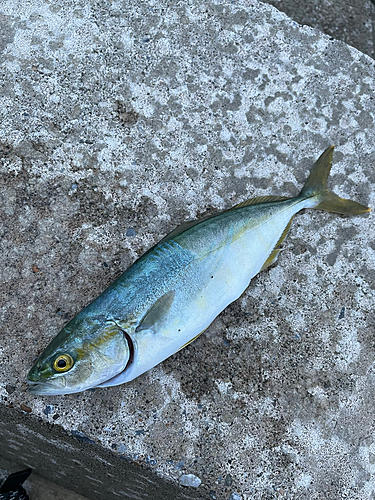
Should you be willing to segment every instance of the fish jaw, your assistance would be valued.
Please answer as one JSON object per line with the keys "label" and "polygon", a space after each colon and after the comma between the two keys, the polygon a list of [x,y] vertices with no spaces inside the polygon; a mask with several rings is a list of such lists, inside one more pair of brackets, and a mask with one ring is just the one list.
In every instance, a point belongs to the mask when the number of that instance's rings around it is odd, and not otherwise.
{"label": "fish jaw", "polygon": [[[44,382],[35,382],[28,380],[28,391],[35,395],[62,395],[68,393],[65,384],[60,385]],[[78,390],[76,391],[70,391],[73,392],[81,392]]]}

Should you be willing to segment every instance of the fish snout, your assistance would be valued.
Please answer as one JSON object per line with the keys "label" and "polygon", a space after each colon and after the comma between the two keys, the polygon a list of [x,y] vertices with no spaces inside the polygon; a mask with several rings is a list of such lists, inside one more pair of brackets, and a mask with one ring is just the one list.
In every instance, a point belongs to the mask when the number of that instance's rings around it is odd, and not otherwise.
{"label": "fish snout", "polygon": [[58,394],[59,389],[62,390],[65,385],[61,385],[60,387],[55,384],[50,383],[46,382],[39,382],[27,380],[28,386],[28,391],[33,394],[40,395]]}

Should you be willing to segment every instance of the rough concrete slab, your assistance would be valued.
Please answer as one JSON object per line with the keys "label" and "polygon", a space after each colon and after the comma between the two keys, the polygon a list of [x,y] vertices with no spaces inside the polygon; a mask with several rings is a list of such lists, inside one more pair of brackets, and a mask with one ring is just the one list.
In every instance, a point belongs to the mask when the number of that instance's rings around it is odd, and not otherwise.
{"label": "rough concrete slab", "polygon": [[[97,449],[124,464],[124,469],[109,466],[114,491],[124,498],[153,498],[148,485],[181,497],[227,499],[237,491],[241,498],[361,499],[375,496],[374,376],[374,215],[350,218],[309,211],[297,216],[278,264],[258,276],[239,300],[228,308],[196,342],[137,380],[120,387],[52,398],[30,396],[24,380],[33,360],[62,326],[138,257],[177,224],[232,205],[256,194],[297,194],[315,158],[330,144],[337,144],[330,186],[339,194],[375,206],[374,61],[353,48],[294,22],[272,7],[255,1],[226,3],[172,2],[30,2],[10,1],[1,5],[1,239],[1,390],[3,423],[9,427],[12,419],[26,434],[15,443],[11,434],[3,438],[3,458],[34,466],[39,473],[63,485],[68,480],[56,473],[59,467],[68,471],[69,487],[81,491],[86,464],[73,464],[74,453],[60,453],[53,466],[29,447],[27,434],[38,433],[37,443],[54,440],[57,448],[73,433],[75,441],[84,439],[93,459],[88,480],[103,472]],[[182,474],[195,474],[203,483],[195,490],[176,486]],[[122,474],[137,482],[138,490],[124,481],[118,486]],[[99,485],[93,498],[104,498]]]}
{"label": "rough concrete slab", "polygon": [[30,500],[88,500],[87,498],[80,495],[55,484],[37,475],[32,475],[29,481],[30,485],[30,491],[28,492]]}
{"label": "rough concrete slab", "polygon": [[374,46],[375,40],[375,8],[373,0],[359,0],[355,2],[351,0],[305,0],[302,2],[299,0],[263,0],[274,6],[286,14],[298,23],[316,28],[322,31],[326,34],[337,39],[341,40],[374,58],[375,54]]}
{"label": "rough concrete slab", "polygon": [[[124,453],[113,453],[111,449],[100,446],[82,432],[71,430],[68,435],[60,426],[51,427],[50,422],[42,422],[27,412],[18,412],[11,408],[1,405],[0,410],[0,441],[2,445],[0,460],[0,467],[11,471],[23,470],[26,465],[33,466],[33,472],[25,486],[32,497],[37,496],[43,486],[40,481],[35,484],[34,478],[39,470],[43,477],[54,482],[56,487],[59,486],[65,489],[78,491],[90,500],[103,500],[115,498],[126,499],[193,500],[204,498],[199,494],[181,488],[177,485],[162,479],[147,468],[140,467],[141,463],[134,459],[130,460]],[[48,485],[42,500],[48,500],[48,496],[53,496],[53,491],[48,491]],[[69,491],[64,498],[68,500]]]}

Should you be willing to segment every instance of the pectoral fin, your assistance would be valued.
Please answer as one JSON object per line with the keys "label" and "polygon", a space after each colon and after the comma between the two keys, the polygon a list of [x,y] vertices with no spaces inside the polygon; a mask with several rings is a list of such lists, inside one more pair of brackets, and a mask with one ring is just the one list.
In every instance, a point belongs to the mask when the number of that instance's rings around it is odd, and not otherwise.
{"label": "pectoral fin", "polygon": [[158,299],[151,307],[147,312],[136,329],[136,333],[143,330],[155,330],[155,326],[163,320],[168,314],[173,303],[175,295],[175,291],[173,290],[168,292]]}

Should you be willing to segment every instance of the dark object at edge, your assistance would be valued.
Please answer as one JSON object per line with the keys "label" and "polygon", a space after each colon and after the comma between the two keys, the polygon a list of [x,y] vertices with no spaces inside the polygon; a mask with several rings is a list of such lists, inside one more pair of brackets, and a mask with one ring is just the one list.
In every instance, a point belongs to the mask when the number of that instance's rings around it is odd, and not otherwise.
{"label": "dark object at edge", "polygon": [[22,486],[23,482],[28,478],[32,471],[29,467],[28,469],[18,472],[10,474],[4,482],[0,488],[0,500],[30,500],[25,490]]}

